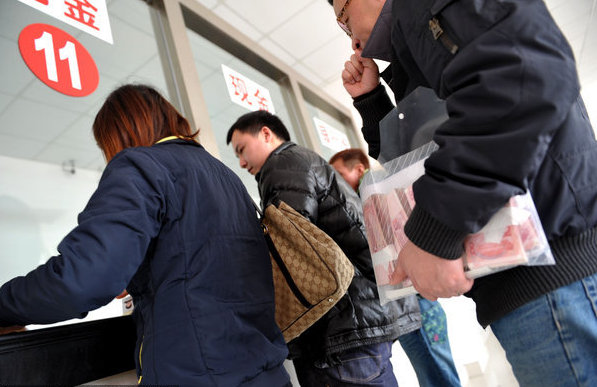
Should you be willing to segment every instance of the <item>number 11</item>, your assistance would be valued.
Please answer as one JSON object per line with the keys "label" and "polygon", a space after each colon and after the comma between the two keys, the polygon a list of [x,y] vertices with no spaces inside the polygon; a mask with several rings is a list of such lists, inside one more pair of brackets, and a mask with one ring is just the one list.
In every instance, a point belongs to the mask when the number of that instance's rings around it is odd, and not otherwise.
{"label": "number 11", "polygon": [[[38,38],[34,40],[36,51],[44,51],[47,74],[48,79],[55,82],[58,82],[58,75],[52,34],[46,31]],[[68,41],[63,47],[58,50],[60,60],[67,60],[69,65],[69,69],[72,87],[81,91],[81,82],[78,63],[75,46],[72,42]]]}

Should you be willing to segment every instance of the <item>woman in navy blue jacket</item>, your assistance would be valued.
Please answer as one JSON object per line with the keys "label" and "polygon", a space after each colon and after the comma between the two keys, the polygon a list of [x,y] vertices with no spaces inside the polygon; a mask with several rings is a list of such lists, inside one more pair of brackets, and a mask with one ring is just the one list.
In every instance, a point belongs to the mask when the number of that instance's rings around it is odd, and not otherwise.
{"label": "woman in navy blue jacket", "polygon": [[0,326],[42,324],[85,316],[87,312],[108,303],[125,288],[134,298],[138,338],[136,361],[141,384],[169,384],[203,386],[289,386],[289,378],[282,364],[287,354],[286,345],[274,319],[274,298],[269,254],[258,224],[250,197],[238,177],[197,143],[187,121],[159,93],[147,86],[125,85],[112,92],[97,115],[93,127],[94,135],[108,162],[97,189],[78,219],[78,226],[67,235],[58,246],[59,254],[25,276],[13,279],[0,287]]}

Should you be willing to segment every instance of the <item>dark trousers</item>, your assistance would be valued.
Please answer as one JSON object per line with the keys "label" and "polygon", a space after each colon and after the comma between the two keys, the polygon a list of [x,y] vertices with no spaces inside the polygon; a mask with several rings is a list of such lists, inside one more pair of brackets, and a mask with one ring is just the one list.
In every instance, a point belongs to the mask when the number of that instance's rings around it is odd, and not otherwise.
{"label": "dark trousers", "polygon": [[293,361],[299,383],[303,387],[370,386],[398,387],[390,360],[392,343],[387,342],[378,344],[363,346],[340,353],[337,357],[339,364],[331,366],[321,366],[311,360],[299,358]]}

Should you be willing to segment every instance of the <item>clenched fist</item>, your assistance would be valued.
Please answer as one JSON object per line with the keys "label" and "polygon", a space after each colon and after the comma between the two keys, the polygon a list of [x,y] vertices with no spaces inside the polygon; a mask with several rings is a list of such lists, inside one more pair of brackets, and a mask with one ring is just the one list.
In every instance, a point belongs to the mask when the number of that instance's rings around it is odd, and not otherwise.
{"label": "clenched fist", "polygon": [[354,98],[372,91],[379,83],[379,70],[377,65],[371,58],[362,58],[359,50],[355,54],[351,55],[350,60],[346,61],[342,75],[343,85],[350,96]]}

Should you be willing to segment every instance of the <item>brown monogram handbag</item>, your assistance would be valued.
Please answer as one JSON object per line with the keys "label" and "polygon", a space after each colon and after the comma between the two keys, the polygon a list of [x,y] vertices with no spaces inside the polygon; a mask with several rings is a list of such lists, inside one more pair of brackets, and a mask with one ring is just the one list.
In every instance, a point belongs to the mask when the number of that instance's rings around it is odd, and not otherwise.
{"label": "brown monogram handbag", "polygon": [[346,292],[352,280],[354,273],[353,265],[332,238],[284,202],[280,202],[279,206],[269,205],[261,217],[261,222],[272,260],[273,278],[275,297],[275,317],[287,343],[297,337],[331,309]]}

